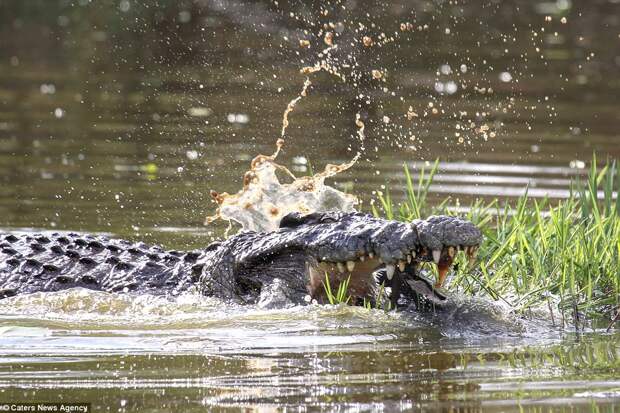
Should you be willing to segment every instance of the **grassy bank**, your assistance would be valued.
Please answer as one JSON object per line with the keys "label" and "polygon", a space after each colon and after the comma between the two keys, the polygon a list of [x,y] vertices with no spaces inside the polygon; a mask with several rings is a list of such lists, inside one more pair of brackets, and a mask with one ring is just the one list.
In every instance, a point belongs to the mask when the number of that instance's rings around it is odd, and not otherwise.
{"label": "grassy bank", "polygon": [[[616,162],[609,162],[600,169],[596,168],[595,158],[586,179],[572,181],[570,197],[552,204],[546,199],[533,199],[526,194],[516,200],[474,201],[464,216],[479,226],[486,237],[479,251],[476,267],[470,270],[460,255],[449,289],[471,294],[487,294],[495,299],[505,301],[517,311],[526,312],[541,306],[550,310],[557,324],[583,324],[588,320],[603,317],[611,320],[620,309],[620,198],[614,199],[613,192],[620,192],[620,171]],[[379,195],[373,209],[374,215],[406,221],[434,214],[454,215],[453,201],[450,197],[437,205],[429,205],[427,195],[438,165],[437,161],[432,167],[421,171],[415,179],[406,168],[406,200],[401,203],[394,202],[387,191]]]}

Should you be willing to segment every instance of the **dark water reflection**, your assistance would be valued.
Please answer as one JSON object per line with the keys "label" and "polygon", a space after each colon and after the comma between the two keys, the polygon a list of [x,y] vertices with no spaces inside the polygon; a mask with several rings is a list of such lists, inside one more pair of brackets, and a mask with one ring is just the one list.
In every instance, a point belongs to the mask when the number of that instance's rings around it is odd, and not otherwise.
{"label": "dark water reflection", "polygon": [[[368,128],[363,160],[332,183],[369,201],[382,184],[391,184],[398,198],[404,162],[415,170],[439,157],[443,163],[432,190],[435,200],[450,195],[466,204],[473,196],[514,198],[529,184],[532,195],[563,198],[570,178],[583,173],[593,153],[620,158],[620,4],[615,0],[446,2],[442,1],[342,1],[325,8],[323,2],[212,0],[174,1],[0,0],[0,227],[95,231],[146,239],[177,248],[202,246],[222,229],[203,227],[203,217],[214,210],[208,190],[236,192],[250,159],[258,153],[270,153],[280,132],[283,109],[299,92],[304,79],[298,69],[315,63],[324,44],[311,36],[321,24],[334,22],[343,56],[354,56],[363,72],[381,68],[388,76],[385,84],[362,78],[357,85],[340,83],[325,74],[314,75],[310,92],[293,113],[281,161],[300,174],[351,158],[360,147],[353,119],[361,112]],[[99,410],[201,410],[217,405],[224,409],[252,408],[268,411],[284,406],[306,406],[310,410],[373,410],[418,409],[518,411],[618,409],[618,335],[558,338],[551,343],[469,343],[437,336],[421,348],[416,335],[387,327],[372,332],[388,340],[345,347],[333,343],[301,350],[240,348],[236,355],[199,346],[188,354],[149,348],[146,330],[137,330],[135,342],[121,341],[112,355],[96,345],[86,356],[77,337],[101,334],[101,342],[113,342],[121,333],[83,331],[75,325],[57,330],[32,353],[24,354],[31,334],[20,329],[12,342],[10,329],[24,322],[3,317],[0,368],[0,400],[92,400]],[[352,31],[361,22],[372,37],[397,32],[401,22],[412,22],[415,31],[370,52],[351,40],[362,35]],[[359,337],[330,325],[329,334]],[[36,322],[35,327],[56,329],[54,322]],[[299,48],[299,39],[311,39],[310,49]],[[410,120],[405,116],[410,105],[419,116]],[[475,131],[485,124],[496,136]],[[309,340],[317,334],[304,332],[299,340]]]}

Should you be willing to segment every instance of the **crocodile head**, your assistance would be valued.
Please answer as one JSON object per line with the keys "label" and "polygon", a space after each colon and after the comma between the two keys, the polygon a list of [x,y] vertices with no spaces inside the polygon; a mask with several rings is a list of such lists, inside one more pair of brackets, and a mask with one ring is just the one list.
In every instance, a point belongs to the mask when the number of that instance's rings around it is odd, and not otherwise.
{"label": "crocodile head", "polygon": [[415,276],[416,262],[431,261],[438,265],[441,283],[458,250],[462,250],[472,257],[482,238],[479,229],[471,223],[456,217],[436,216],[407,223],[376,218],[363,213],[319,212],[305,215],[293,213],[283,217],[278,231],[270,233],[243,233],[226,242],[216,252],[219,258],[210,258],[215,264],[203,274],[201,286],[206,289],[206,294],[221,295],[223,291],[235,290],[237,295],[256,298],[267,285],[272,286],[274,280],[278,280],[282,294],[286,295],[294,302],[305,296],[324,302],[326,276],[333,290],[343,281],[349,279],[348,293],[355,301],[375,297],[377,290],[377,270],[382,270],[386,281],[397,279],[405,281]]}

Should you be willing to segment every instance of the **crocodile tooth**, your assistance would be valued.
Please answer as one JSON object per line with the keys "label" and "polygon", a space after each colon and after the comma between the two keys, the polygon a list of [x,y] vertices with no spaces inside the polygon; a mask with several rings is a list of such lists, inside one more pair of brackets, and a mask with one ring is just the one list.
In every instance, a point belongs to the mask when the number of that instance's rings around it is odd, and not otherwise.
{"label": "crocodile tooth", "polygon": [[369,254],[370,259],[373,259],[374,258],[374,254],[375,253],[371,252]]}
{"label": "crocodile tooth", "polygon": [[413,250],[411,250],[411,254],[412,258],[416,258],[416,252]]}
{"label": "crocodile tooth", "polygon": [[447,252],[450,258],[452,258],[454,257],[456,252],[454,247],[450,246],[450,248],[449,246]]}
{"label": "crocodile tooth", "polygon": [[347,261],[346,263],[346,267],[349,272],[352,272],[354,270],[355,266],[355,262],[353,261]]}
{"label": "crocodile tooth", "polygon": [[441,255],[441,251],[437,249],[436,249],[432,251],[433,259],[436,264],[438,264],[440,260]]}
{"label": "crocodile tooth", "polygon": [[398,263],[398,267],[401,272],[404,272],[405,270],[405,265],[406,265],[405,261],[401,260],[399,260]]}
{"label": "crocodile tooth", "polygon": [[360,261],[363,262],[365,261],[366,257],[363,255],[362,254],[359,258]]}
{"label": "crocodile tooth", "polygon": [[343,263],[339,262],[337,264],[338,271],[341,273],[344,273],[345,271],[345,265]]}
{"label": "crocodile tooth", "polygon": [[411,254],[407,254],[407,262],[410,263],[412,262],[412,256]]}
{"label": "crocodile tooth", "polygon": [[477,246],[471,246],[468,253],[469,263],[469,265],[472,266],[475,262],[477,254],[478,249]]}
{"label": "crocodile tooth", "polygon": [[386,275],[388,280],[392,280],[395,270],[395,266],[392,264],[387,264],[386,267]]}

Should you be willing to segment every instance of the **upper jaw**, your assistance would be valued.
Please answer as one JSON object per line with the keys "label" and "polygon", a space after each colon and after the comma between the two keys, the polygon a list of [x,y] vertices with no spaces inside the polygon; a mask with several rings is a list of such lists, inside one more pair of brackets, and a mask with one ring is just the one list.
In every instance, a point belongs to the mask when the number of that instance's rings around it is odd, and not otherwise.
{"label": "upper jaw", "polygon": [[461,249],[479,245],[482,240],[482,235],[479,229],[475,225],[468,221],[456,217],[442,216],[431,216],[424,220],[417,219],[412,222],[418,233],[421,244],[425,247],[432,250],[442,249],[448,246],[458,247]]}
{"label": "upper jaw", "polygon": [[323,230],[327,236],[321,237],[315,245],[315,259],[339,264],[340,269],[355,266],[355,262],[376,259],[388,266],[388,272],[390,266],[402,268],[413,261],[433,261],[438,264],[443,260],[452,261],[459,250],[465,251],[469,258],[473,257],[482,239],[481,231],[470,222],[456,217],[440,216],[432,216],[425,220],[415,220],[410,223],[384,220],[358,214],[343,217],[341,222],[329,225],[334,227]]}

